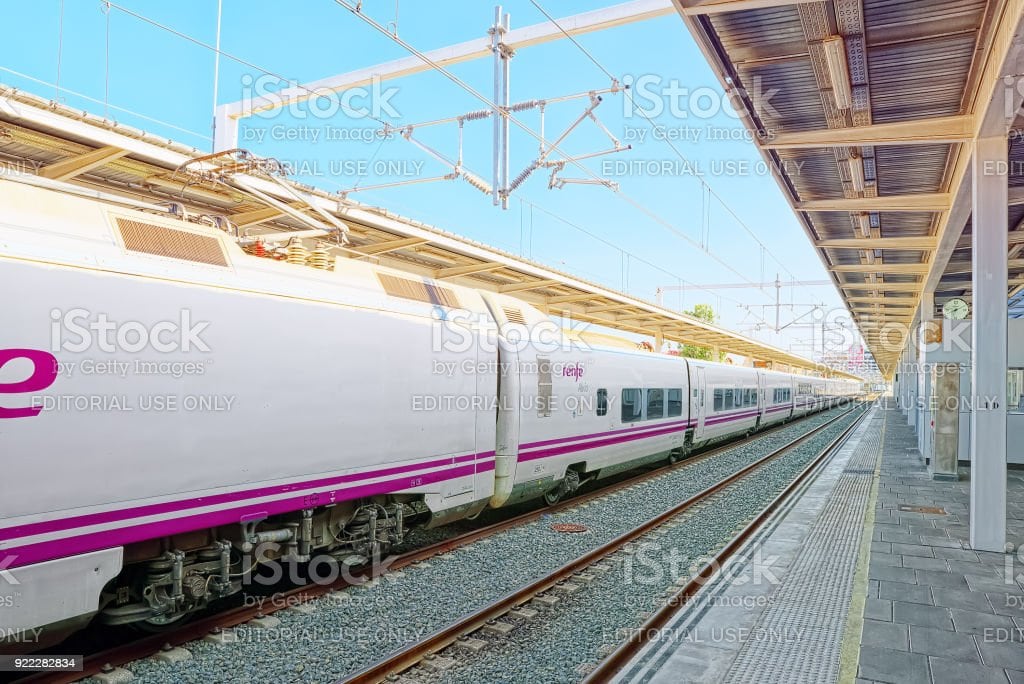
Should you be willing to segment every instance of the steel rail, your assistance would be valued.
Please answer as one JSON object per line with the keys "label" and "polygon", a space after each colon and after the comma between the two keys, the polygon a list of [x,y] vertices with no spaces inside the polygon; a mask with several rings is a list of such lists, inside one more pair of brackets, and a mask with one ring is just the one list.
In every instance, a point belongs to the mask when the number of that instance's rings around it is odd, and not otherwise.
{"label": "steel rail", "polygon": [[659,634],[666,624],[692,600],[714,575],[726,567],[727,563],[793,493],[813,474],[823,467],[829,458],[838,451],[867,415],[867,410],[862,415],[838,436],[748,524],[727,544],[685,585],[654,612],[652,616],[615,650],[599,662],[583,681],[586,684],[609,681],[635,657],[639,654],[652,635]]}
{"label": "steel rail", "polygon": [[[484,607],[465,616],[406,648],[399,649],[375,664],[349,675],[341,681],[347,684],[369,684],[383,681],[412,667],[429,655],[434,654],[453,644],[461,637],[474,631],[571,577],[583,569],[613,554],[628,544],[649,533],[666,522],[714,495],[763,466],[788,452],[857,410],[856,406],[743,467],[727,477],[629,531],[573,560]],[[842,433],[846,435],[859,420]]]}

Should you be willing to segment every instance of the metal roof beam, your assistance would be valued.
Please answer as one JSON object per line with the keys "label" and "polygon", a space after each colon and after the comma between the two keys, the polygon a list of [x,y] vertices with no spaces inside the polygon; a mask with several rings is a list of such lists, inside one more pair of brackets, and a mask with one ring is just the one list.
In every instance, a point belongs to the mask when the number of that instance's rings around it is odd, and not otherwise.
{"label": "metal roof beam", "polygon": [[[972,262],[968,261],[948,262],[943,275],[964,274],[973,272]],[[1024,259],[1008,259],[1008,270],[1013,271],[1024,269]]]}
{"label": "metal roof beam", "polygon": [[550,297],[545,300],[546,305],[552,305],[577,302],[581,302],[594,299],[595,295],[587,293],[582,293],[580,294],[562,295]]}
{"label": "metal roof beam", "polygon": [[779,133],[759,143],[764,149],[793,149],[833,147],[900,145],[958,143],[970,140],[973,136],[974,117],[968,116],[951,116],[910,121],[843,128],[817,130],[789,133]]}
{"label": "metal roof beam", "polygon": [[884,314],[883,308],[888,309],[914,309],[917,303],[888,303],[881,301],[876,301],[872,303],[860,302],[854,302],[849,304],[851,310],[855,310],[862,313],[878,311],[880,313]]}
{"label": "metal roof beam", "polygon": [[[238,228],[244,228],[259,224],[285,215],[285,213],[275,207],[265,207],[259,209],[230,215],[229,218]],[[294,202],[289,205],[294,209],[299,210],[303,207],[309,206],[302,202]]]}
{"label": "metal roof beam", "polygon": [[815,2],[820,2],[820,0],[677,0],[683,16],[689,16],[715,14],[772,8]]}
{"label": "metal roof beam", "polygon": [[891,303],[896,304],[914,304],[918,301],[916,297],[892,297],[870,296],[850,296],[845,299],[850,303],[868,303],[879,302],[887,304]]}
{"label": "metal roof beam", "polygon": [[880,249],[902,249],[927,251],[935,249],[938,240],[933,236],[916,237],[863,238],[843,239],[825,239],[814,242],[816,247],[826,249],[852,249],[857,250]]}
{"label": "metal roof beam", "polygon": [[[1008,232],[1008,246],[1013,247],[1019,245],[1024,244],[1024,220],[1018,226],[1016,230]],[[968,249],[972,248],[972,239],[970,235],[965,235],[960,238],[954,249]]]}
{"label": "metal roof beam", "polygon": [[946,193],[922,193],[920,194],[855,198],[845,198],[807,201],[795,203],[796,211],[811,212],[839,211],[860,212],[882,211],[887,212],[931,212],[948,211],[953,197]]}
{"label": "metal roof beam", "polygon": [[918,293],[922,287],[922,283],[840,283],[839,288],[845,290],[861,290],[887,292],[909,292]]}
{"label": "metal roof beam", "polygon": [[497,270],[505,267],[505,264],[494,262],[487,262],[483,263],[473,264],[444,268],[435,270],[433,276],[436,279],[443,279],[470,275]]}
{"label": "metal roof beam", "polygon": [[601,313],[617,311],[623,309],[632,308],[632,305],[624,303],[617,303],[609,305],[603,305],[595,307],[589,307],[583,312],[588,315],[597,313]]}
{"label": "metal roof beam", "polygon": [[557,285],[562,281],[551,279],[544,279],[531,282],[515,283],[499,286],[498,291],[502,293],[510,293],[523,292],[531,290],[540,289]]}
{"label": "metal roof beam", "polygon": [[928,273],[929,264],[925,263],[908,264],[888,263],[875,263],[873,264],[841,264],[830,266],[829,270],[838,273],[875,273],[908,274],[919,275]]}
{"label": "metal roof beam", "polygon": [[353,247],[352,249],[365,255],[377,255],[408,248],[428,243],[429,240],[421,238],[403,238],[378,243]]}
{"label": "metal roof beam", "polygon": [[79,175],[83,174],[128,154],[128,150],[113,146],[106,146],[47,165],[38,171],[38,175],[52,180],[67,181]]}

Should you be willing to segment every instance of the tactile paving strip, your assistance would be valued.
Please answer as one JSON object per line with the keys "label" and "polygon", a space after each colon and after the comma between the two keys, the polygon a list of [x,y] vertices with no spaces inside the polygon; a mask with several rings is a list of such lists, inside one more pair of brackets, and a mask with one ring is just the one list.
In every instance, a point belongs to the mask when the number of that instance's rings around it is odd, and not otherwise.
{"label": "tactile paving strip", "polygon": [[725,680],[732,682],[801,682],[814,683],[836,681],[839,673],[841,650],[863,531],[865,510],[869,501],[872,479],[881,455],[880,440],[885,413],[879,412],[860,429],[866,432],[856,446],[825,505],[809,532],[797,558],[734,660]]}

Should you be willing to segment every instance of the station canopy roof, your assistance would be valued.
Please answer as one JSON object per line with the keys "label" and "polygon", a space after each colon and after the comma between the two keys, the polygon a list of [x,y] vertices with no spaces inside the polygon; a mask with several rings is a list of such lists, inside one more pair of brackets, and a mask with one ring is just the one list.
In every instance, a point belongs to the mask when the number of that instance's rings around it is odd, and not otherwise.
{"label": "station canopy roof", "polygon": [[[971,157],[974,140],[1008,109],[1011,119],[1018,115],[1021,98],[1020,19],[1024,4],[1016,0],[674,0],[677,8],[723,85],[730,93],[757,145],[840,292],[883,373],[891,377],[924,292],[934,292],[935,317],[950,297],[971,297]],[[1016,299],[1024,287],[1024,142],[1010,134],[1009,296]]]}

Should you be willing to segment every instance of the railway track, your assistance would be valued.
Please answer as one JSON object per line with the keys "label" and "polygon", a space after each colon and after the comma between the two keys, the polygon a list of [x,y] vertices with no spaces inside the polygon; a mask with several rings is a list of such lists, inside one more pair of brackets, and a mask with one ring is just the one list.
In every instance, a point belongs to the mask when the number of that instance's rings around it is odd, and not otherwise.
{"label": "railway track", "polygon": [[[706,450],[677,463],[656,468],[620,480],[600,488],[578,495],[554,505],[533,510],[471,530],[395,557],[386,563],[358,569],[348,574],[348,578],[325,584],[305,585],[277,593],[271,606],[264,603],[233,608],[196,619],[168,632],[151,635],[85,656],[84,670],[78,672],[37,674],[17,681],[23,682],[72,682],[159,654],[168,650],[270,615],[274,612],[306,603],[387,573],[401,570],[515,527],[535,521],[544,516],[590,503],[613,494],[639,485],[669,470],[690,468],[751,442],[765,438],[820,415],[812,414],[799,420],[767,429],[746,440],[734,441]],[[786,451],[848,415],[853,409],[833,418],[746,467],[729,478],[680,504],[677,510],[665,512],[666,519],[674,516]],[[425,656],[445,647],[433,639],[420,650],[419,657],[409,656],[403,667],[388,667],[388,672],[376,679],[358,679],[354,681],[378,681],[391,673],[407,669]],[[488,611],[497,614],[507,612],[508,608],[495,608],[492,604]],[[474,631],[476,626],[464,629],[447,643],[452,643],[463,633]],[[529,598],[513,601],[513,605],[520,604]],[[561,580],[555,579],[548,584],[556,584]]]}
{"label": "railway track", "polygon": [[[496,620],[560,585],[567,583],[581,573],[637,542],[680,515],[688,512],[813,438],[860,409],[854,407],[809,431],[642,524],[505,596],[433,633],[426,638],[393,653],[386,658],[347,677],[343,681],[349,684],[368,684],[387,680],[412,668],[488,625],[493,625]],[[663,626],[735,552],[778,507],[782,502],[825,462],[858,426],[866,411],[861,415],[826,445],[793,480],[667,602],[649,618],[630,640],[624,643],[602,661],[586,678],[587,682],[605,682],[645,644],[645,635]]]}

